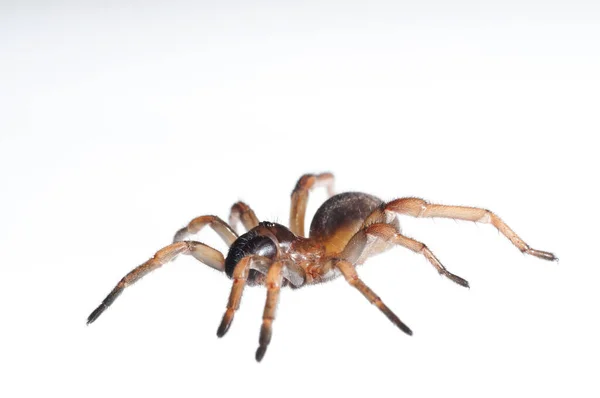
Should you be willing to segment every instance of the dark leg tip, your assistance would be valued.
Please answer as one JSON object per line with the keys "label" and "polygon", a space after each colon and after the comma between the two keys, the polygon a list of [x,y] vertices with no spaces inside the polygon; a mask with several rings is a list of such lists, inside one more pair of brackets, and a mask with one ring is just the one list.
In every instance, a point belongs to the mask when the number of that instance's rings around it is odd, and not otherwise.
{"label": "dark leg tip", "polygon": [[454,282],[459,285],[468,288],[470,288],[469,283],[468,281],[458,276],[451,273],[444,269],[440,273],[441,275],[446,276],[446,277]]}
{"label": "dark leg tip", "polygon": [[267,346],[260,345],[256,352],[255,357],[255,358],[257,362],[261,362],[266,352],[267,348]]}
{"label": "dark leg tip", "polygon": [[407,326],[405,324],[402,324],[398,325],[401,330],[407,334],[407,335],[412,336],[413,334],[412,330]]}
{"label": "dark leg tip", "polygon": [[217,336],[220,338],[224,336],[227,332],[228,331],[233,320],[233,311],[229,310],[227,310],[223,317],[222,321],[217,331]]}
{"label": "dark leg tip", "polygon": [[471,289],[468,281],[458,276],[454,275],[453,276],[451,279],[453,280],[453,281],[461,286]]}
{"label": "dark leg tip", "polygon": [[217,331],[217,336],[220,338],[224,336],[227,332],[229,328],[230,324],[225,322],[222,322],[219,327]]}
{"label": "dark leg tip", "polygon": [[529,248],[530,249],[525,250],[524,253],[529,254],[542,259],[549,261],[558,261],[558,258],[552,253],[538,250]]}
{"label": "dark leg tip", "polygon": [[107,307],[105,304],[102,304],[92,312],[87,319],[87,323],[86,324],[88,325],[94,322],[104,311]]}

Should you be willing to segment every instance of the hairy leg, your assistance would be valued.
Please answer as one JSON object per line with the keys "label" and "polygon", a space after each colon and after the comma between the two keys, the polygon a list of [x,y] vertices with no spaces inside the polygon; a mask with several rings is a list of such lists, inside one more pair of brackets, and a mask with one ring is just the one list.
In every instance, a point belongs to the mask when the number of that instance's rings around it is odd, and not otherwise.
{"label": "hairy leg", "polygon": [[305,174],[299,179],[291,195],[290,222],[290,230],[296,235],[304,237],[305,235],[305,218],[309,192],[315,188],[323,186],[327,188],[328,194],[329,196],[333,196],[334,175],[330,173],[323,173],[321,174]]}
{"label": "hairy leg", "polygon": [[211,227],[225,242],[229,247],[236,240],[238,236],[230,226],[217,216],[211,215],[206,215],[195,218],[184,227],[177,232],[174,237],[174,242],[183,241],[191,235],[198,233],[207,225]]}
{"label": "hairy leg", "polygon": [[342,253],[341,257],[353,262],[359,261],[362,263],[368,257],[379,253],[376,249],[375,251],[370,250],[373,245],[377,240],[405,247],[416,253],[422,254],[436,269],[440,273],[461,286],[469,287],[468,281],[448,271],[426,245],[421,242],[405,236],[398,232],[395,226],[383,223],[377,223],[365,227],[355,234]]}
{"label": "hairy leg", "polygon": [[412,336],[412,331],[385,305],[382,301],[359,277],[353,264],[346,260],[336,259],[333,264],[342,274],[348,283],[354,287],[359,291],[373,304],[393,323],[404,332]]}
{"label": "hairy leg", "polygon": [[262,273],[264,273],[271,261],[264,257],[251,255],[243,258],[239,261],[234,270],[232,277],[232,286],[225,314],[217,331],[217,336],[222,337],[226,334],[230,327],[234,317],[235,313],[239,308],[244,288],[245,288],[250,269],[254,269]]}
{"label": "hairy leg", "polygon": [[191,255],[195,258],[203,263],[224,272],[224,257],[220,252],[202,243],[194,241],[186,241],[173,243],[158,251],[153,257],[130,272],[124,277],[121,280],[102,302],[90,315],[87,320],[88,325],[93,322],[108,308],[123,291],[127,287],[133,284],[150,272],[173,260],[180,254]]}
{"label": "hairy leg", "polygon": [[451,206],[429,203],[422,199],[416,198],[402,198],[390,202],[385,205],[385,212],[391,212],[408,215],[415,217],[437,217],[471,221],[492,224],[501,233],[507,238],[522,252],[528,254],[547,260],[557,260],[553,253],[533,249],[527,244],[506,224],[496,215],[488,210],[480,208],[459,206]]}
{"label": "hairy leg", "polygon": [[280,261],[275,261],[269,268],[266,279],[267,297],[263,314],[263,318],[259,340],[259,346],[255,355],[256,360],[260,362],[264,356],[271,340],[272,332],[272,324],[275,318],[276,307],[278,303],[281,286],[283,279],[282,273],[284,264]]}
{"label": "hairy leg", "polygon": [[259,221],[254,212],[247,204],[241,201],[238,201],[232,206],[229,218],[229,223],[237,232],[237,226],[240,221],[244,227],[247,231],[259,225]]}

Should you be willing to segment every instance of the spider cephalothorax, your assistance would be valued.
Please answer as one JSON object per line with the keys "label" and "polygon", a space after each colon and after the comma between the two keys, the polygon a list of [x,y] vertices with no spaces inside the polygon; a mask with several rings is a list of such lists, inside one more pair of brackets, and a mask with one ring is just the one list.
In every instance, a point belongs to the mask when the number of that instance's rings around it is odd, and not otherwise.
{"label": "spider cephalothorax", "polygon": [[[129,286],[151,271],[174,259],[178,254],[187,254],[224,273],[234,281],[226,311],[217,332],[221,338],[229,329],[246,285],[262,285],[267,287],[267,296],[256,358],[259,362],[263,358],[271,338],[272,325],[281,287],[297,288],[326,281],[341,275],[404,332],[410,335],[411,331],[358,276],[355,268],[369,258],[396,245],[403,246],[424,256],[440,274],[465,287],[469,286],[467,281],[449,272],[424,244],[401,233],[397,215],[401,214],[416,217],[441,217],[492,224],[518,248],[523,252],[547,260],[557,260],[552,253],[532,249],[497,216],[488,210],[480,208],[431,204],[419,198],[403,198],[385,202],[369,194],[350,192],[333,195],[333,175],[329,173],[316,175],[308,174],[301,177],[292,194],[289,228],[272,222],[259,222],[253,211],[243,201],[232,205],[229,224],[213,215],[197,217],[176,233],[173,243],[160,250],[150,259],[126,275],[88,318],[88,324],[94,322],[107,307]],[[304,236],[304,223],[309,190],[319,186],[326,186],[330,197],[317,211],[311,223],[309,237]],[[216,250],[198,241],[188,240],[189,236],[198,232],[208,225],[230,246],[226,257]],[[248,232],[238,236],[234,229],[240,221]]]}

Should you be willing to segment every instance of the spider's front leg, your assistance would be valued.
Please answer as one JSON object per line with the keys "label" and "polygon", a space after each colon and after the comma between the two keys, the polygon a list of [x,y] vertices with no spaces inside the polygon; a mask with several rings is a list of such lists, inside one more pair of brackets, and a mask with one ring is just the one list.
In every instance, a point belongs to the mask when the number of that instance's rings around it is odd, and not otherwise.
{"label": "spider's front leg", "polygon": [[265,274],[271,261],[267,258],[256,255],[250,255],[241,259],[235,266],[232,276],[232,286],[225,314],[217,331],[217,336],[222,337],[226,334],[230,327],[234,317],[235,313],[239,308],[243,292],[251,269],[253,269]]}
{"label": "spider's front leg", "polygon": [[177,231],[172,241],[177,242],[186,240],[190,236],[199,233],[204,227],[209,226],[219,235],[228,246],[231,246],[238,236],[231,226],[217,216],[211,215],[203,215],[195,218],[184,227]]}
{"label": "spider's front leg", "polygon": [[269,268],[266,279],[267,297],[263,314],[263,318],[259,340],[259,346],[256,352],[255,357],[258,362],[260,362],[264,356],[271,340],[272,332],[272,325],[275,318],[275,314],[277,305],[278,304],[280,291],[283,280],[283,272],[284,263],[281,261],[275,261]]}
{"label": "spider's front leg", "polygon": [[150,272],[173,260],[180,254],[190,255],[205,264],[220,271],[224,271],[224,257],[220,252],[200,242],[192,241],[184,241],[171,244],[160,250],[149,260],[137,267],[120,280],[120,281],[97,308],[90,314],[87,320],[87,324],[94,322],[116,299],[123,291],[127,287],[133,284]]}
{"label": "spider's front leg", "polygon": [[558,259],[554,254],[532,248],[527,244],[505,223],[494,213],[485,209],[473,207],[457,206],[452,206],[429,203],[422,199],[416,198],[402,198],[390,202],[385,205],[384,210],[416,217],[436,217],[470,221],[492,224],[501,233],[507,238],[522,252],[545,260],[554,261]]}
{"label": "spider's front leg", "polygon": [[271,339],[272,333],[272,324],[275,318],[275,312],[279,299],[279,295],[284,279],[291,284],[297,287],[301,286],[306,282],[306,277],[302,270],[295,268],[291,262],[285,261],[273,261],[265,257],[254,255],[250,255],[241,259],[235,267],[232,276],[232,287],[227,306],[227,308],[217,332],[217,337],[223,337],[229,329],[233,320],[235,313],[239,308],[243,292],[251,270],[255,270],[265,275],[264,284],[267,288],[267,297],[263,314],[263,320],[260,333],[259,344],[255,357],[257,361],[261,361],[265,354]]}
{"label": "spider's front leg", "polygon": [[305,234],[304,229],[306,210],[309,192],[315,188],[323,186],[327,188],[329,198],[334,195],[334,176],[330,173],[323,173],[321,174],[305,174],[299,179],[291,195],[290,222],[290,230],[295,234],[304,238]]}
{"label": "spider's front leg", "polygon": [[229,219],[229,225],[235,230],[237,230],[237,226],[240,221],[246,230],[248,231],[255,227],[259,225],[259,221],[254,212],[247,204],[241,201],[238,201],[231,207]]}

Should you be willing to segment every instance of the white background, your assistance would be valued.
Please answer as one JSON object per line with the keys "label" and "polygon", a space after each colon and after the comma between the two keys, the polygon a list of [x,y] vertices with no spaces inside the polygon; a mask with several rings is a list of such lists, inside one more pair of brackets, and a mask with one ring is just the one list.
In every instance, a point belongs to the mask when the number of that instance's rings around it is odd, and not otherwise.
{"label": "white background", "polygon": [[[594,1],[426,2],[381,3],[317,2],[213,2],[123,5],[117,2],[93,5],[2,3],[0,17],[0,395],[4,397],[209,396],[424,396],[598,396],[598,213],[596,136],[600,127],[600,13]],[[406,337],[342,280],[297,291],[283,291],[271,346],[260,365],[254,359],[266,291],[260,288],[248,289],[230,332],[222,340],[215,336],[231,286],[227,277],[188,258],[179,258],[127,290],[97,322],[86,328],[85,319],[123,275],[171,241],[174,232],[195,216],[212,213],[227,218],[230,205],[240,198],[252,205],[261,219],[287,222],[290,192],[301,173],[334,171],[338,191],[360,190],[385,198],[420,196],[434,202],[480,206],[494,210],[533,247],[558,254],[559,264],[524,256],[490,226],[447,220],[402,220],[405,233],[427,243],[449,269],[470,281],[472,289],[464,289],[439,276],[426,260],[404,249],[391,250],[358,269],[364,279],[415,332]],[[198,238],[224,251],[226,247],[207,230]],[[326,194],[317,191],[309,204],[313,213]]]}

